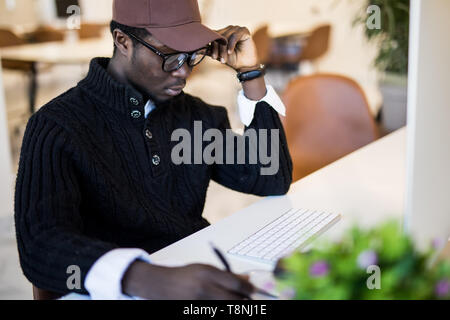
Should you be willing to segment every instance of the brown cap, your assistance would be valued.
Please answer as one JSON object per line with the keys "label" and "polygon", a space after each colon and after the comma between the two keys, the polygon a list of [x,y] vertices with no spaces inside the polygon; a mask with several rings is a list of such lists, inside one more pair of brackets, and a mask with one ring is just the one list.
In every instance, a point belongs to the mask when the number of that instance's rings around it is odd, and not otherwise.
{"label": "brown cap", "polygon": [[203,47],[216,40],[226,44],[227,40],[219,34],[201,24],[201,18],[197,0],[114,0],[113,7],[113,20],[119,23],[132,27],[147,29],[154,37],[165,45],[177,51],[193,51]]}

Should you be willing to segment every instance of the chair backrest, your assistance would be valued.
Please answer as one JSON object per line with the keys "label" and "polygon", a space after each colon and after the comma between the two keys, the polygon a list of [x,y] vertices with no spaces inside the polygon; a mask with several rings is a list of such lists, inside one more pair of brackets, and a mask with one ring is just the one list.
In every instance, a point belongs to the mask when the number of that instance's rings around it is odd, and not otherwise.
{"label": "chair backrest", "polygon": [[101,37],[106,26],[105,24],[84,23],[82,23],[78,32],[80,40],[81,39],[93,38],[97,38]]}
{"label": "chair backrest", "polygon": [[49,291],[37,288],[37,287],[33,285],[33,299],[36,300],[55,300],[61,298],[62,296],[63,295],[59,294]]}
{"label": "chair backrest", "polygon": [[26,41],[15,34],[15,33],[10,30],[6,29],[0,29],[0,48],[5,47],[12,46],[21,45],[26,43]]}
{"label": "chair backrest", "polygon": [[320,57],[328,51],[331,31],[331,25],[325,25],[317,28],[313,30],[308,38],[307,43],[303,49],[299,60],[314,60]]}
{"label": "chair backrest", "polygon": [[297,78],[290,82],[282,97],[287,109],[286,117],[282,119],[286,133],[288,143],[294,166],[294,181],[299,179],[327,165],[352,152],[377,139],[378,134],[374,119],[371,115],[367,101],[362,90],[356,82],[343,76],[326,74],[315,75]]}
{"label": "chair backrest", "polygon": [[268,32],[268,27],[269,26],[265,25],[258,29],[254,32],[252,37],[256,47],[258,56],[259,62],[266,64],[269,59],[272,41],[272,40]]}
{"label": "chair backrest", "polygon": [[[0,29],[0,48],[12,46],[22,45],[26,44],[26,40],[20,37],[10,30],[6,29]],[[24,71],[30,71],[32,67],[32,62],[19,61],[8,59],[2,59],[2,68],[6,69]]]}
{"label": "chair backrest", "polygon": [[28,38],[30,42],[37,43],[47,42],[58,41],[63,41],[65,37],[65,35],[63,31],[57,30],[49,26],[43,26],[39,27],[34,31],[27,34],[27,38]]}

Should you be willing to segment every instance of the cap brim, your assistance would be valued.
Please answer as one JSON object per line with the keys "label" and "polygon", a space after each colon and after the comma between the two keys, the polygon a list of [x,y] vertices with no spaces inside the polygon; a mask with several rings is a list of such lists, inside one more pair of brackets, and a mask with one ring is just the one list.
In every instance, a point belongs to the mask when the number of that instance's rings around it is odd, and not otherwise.
{"label": "cap brim", "polygon": [[186,24],[172,27],[156,28],[146,28],[146,30],[152,34],[155,38],[165,45],[174,50],[186,52],[194,51],[203,47],[214,41],[218,41],[223,44],[227,44],[227,40],[218,33],[208,28],[199,22],[194,22]]}

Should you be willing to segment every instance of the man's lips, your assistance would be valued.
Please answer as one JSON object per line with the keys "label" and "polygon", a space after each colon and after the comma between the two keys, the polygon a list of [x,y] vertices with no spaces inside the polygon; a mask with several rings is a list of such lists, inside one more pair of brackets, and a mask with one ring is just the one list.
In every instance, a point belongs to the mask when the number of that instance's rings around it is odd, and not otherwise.
{"label": "man's lips", "polygon": [[175,96],[181,93],[185,86],[186,85],[179,85],[181,86],[176,86],[170,87],[165,90],[166,94],[170,95],[171,96]]}

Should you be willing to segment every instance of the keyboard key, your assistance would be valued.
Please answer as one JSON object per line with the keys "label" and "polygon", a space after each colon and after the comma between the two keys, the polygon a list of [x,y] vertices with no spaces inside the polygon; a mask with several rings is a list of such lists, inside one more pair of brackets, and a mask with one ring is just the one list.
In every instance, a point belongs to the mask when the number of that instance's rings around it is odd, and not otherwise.
{"label": "keyboard key", "polygon": [[244,257],[247,257],[268,262],[272,262],[293,252],[316,234],[326,227],[332,222],[336,222],[339,217],[339,215],[318,211],[314,211],[303,209],[290,209],[284,214],[269,223],[249,237],[236,245],[228,251],[228,253]]}

